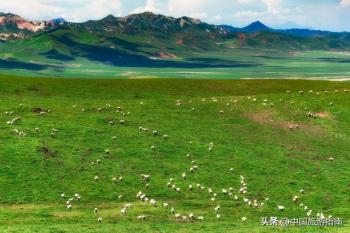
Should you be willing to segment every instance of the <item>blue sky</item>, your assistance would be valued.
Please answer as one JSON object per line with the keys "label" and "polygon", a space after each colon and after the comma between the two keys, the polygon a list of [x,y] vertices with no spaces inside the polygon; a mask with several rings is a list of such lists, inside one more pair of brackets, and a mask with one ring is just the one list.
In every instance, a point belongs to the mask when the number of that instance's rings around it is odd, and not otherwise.
{"label": "blue sky", "polygon": [[219,24],[227,24],[235,26],[244,26],[254,21],[259,20],[270,26],[277,26],[281,28],[287,27],[300,26],[317,29],[323,29],[337,31],[350,31],[350,0],[24,0],[5,0],[0,2],[0,12],[9,12],[17,14],[29,19],[36,20],[48,19],[62,17],[69,21],[80,22],[90,19],[99,19],[109,14],[117,16],[123,16],[133,13],[138,13],[146,11],[150,11],[176,17],[185,15],[197,18],[210,23]]}

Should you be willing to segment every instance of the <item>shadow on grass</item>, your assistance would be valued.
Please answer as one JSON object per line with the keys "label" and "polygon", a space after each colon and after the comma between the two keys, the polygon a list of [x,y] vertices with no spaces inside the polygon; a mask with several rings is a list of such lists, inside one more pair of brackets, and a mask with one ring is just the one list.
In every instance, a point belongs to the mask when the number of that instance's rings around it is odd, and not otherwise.
{"label": "shadow on grass", "polygon": [[40,64],[25,62],[20,61],[13,59],[0,59],[0,68],[7,69],[22,69],[36,71],[44,70],[50,68],[52,68],[56,70],[57,71],[59,71],[58,67],[54,66]]}
{"label": "shadow on grass", "polygon": [[59,53],[57,50],[53,49],[49,51],[44,53],[40,53],[39,55],[42,55],[50,59],[53,59],[61,61],[71,61],[75,60],[75,58],[70,56],[68,56],[64,54]]}
{"label": "shadow on grass", "polygon": [[[112,48],[105,47],[97,45],[86,44],[78,42],[66,36],[54,36],[54,39],[63,44],[71,48],[71,56],[76,57],[82,57],[92,61],[105,63],[109,65],[115,66],[126,67],[141,67],[160,68],[164,67],[175,68],[222,68],[245,67],[252,67],[259,66],[259,64],[253,63],[239,63],[232,61],[217,59],[210,59],[196,58],[190,59],[186,61],[179,61],[155,59],[150,58],[145,56],[135,54],[131,54],[127,52]],[[136,45],[130,44],[125,44],[123,45],[132,50],[137,48]],[[118,43],[121,41],[115,41]]]}
{"label": "shadow on grass", "polygon": [[325,62],[340,63],[350,63],[350,59],[336,58],[318,58],[318,60],[325,61]]}

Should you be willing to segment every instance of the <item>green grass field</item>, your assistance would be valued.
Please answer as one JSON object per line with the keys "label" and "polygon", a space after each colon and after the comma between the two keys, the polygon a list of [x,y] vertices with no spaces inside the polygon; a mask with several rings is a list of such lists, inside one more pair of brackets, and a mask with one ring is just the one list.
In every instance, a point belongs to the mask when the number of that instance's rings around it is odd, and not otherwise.
{"label": "green grass field", "polygon": [[[294,79],[298,78],[319,79],[348,79],[350,72],[349,63],[350,55],[349,51],[333,51],[299,50],[269,48],[237,47],[229,40],[225,42],[209,46],[208,50],[203,49],[192,51],[186,47],[178,46],[174,47],[176,58],[151,59],[155,64],[145,64],[141,61],[135,60],[131,66],[119,64],[113,56],[104,58],[105,51],[97,51],[107,48],[103,47],[89,52],[90,56],[94,55],[99,58],[91,58],[87,55],[83,56],[73,56],[69,59],[63,57],[71,56],[73,45],[69,46],[48,38],[35,37],[34,39],[6,43],[0,46],[0,73],[9,75],[14,74],[22,76],[56,77],[75,78],[118,78],[122,79],[149,78],[176,78],[199,79],[211,79],[274,78],[287,78]],[[86,35],[80,39],[91,46],[100,44],[96,38]],[[131,37],[125,39],[143,44],[145,38]],[[43,56],[54,49],[59,55]],[[144,57],[148,58],[152,52],[146,49]],[[164,44],[158,45],[159,49],[167,46],[168,40]],[[159,63],[170,63],[163,67],[158,67]],[[11,59],[3,64],[1,59]],[[13,64],[11,58],[16,60]],[[114,55],[119,53],[112,51]],[[206,66],[197,66],[202,64]]]}
{"label": "green grass field", "polygon": [[[59,79],[20,77],[0,75],[0,232],[238,232],[246,233],[265,232],[336,232],[343,233],[350,232],[350,170],[348,166],[350,159],[350,92],[350,83],[344,82],[293,80],[231,80],[157,79],[124,80],[106,79]],[[344,227],[261,227],[261,217],[306,217],[306,211],[300,206],[301,202],[313,211],[312,218],[318,213],[343,219]],[[157,208],[136,198],[139,190],[156,200]],[[174,214],[187,215],[203,216],[204,221],[176,219]],[[248,192],[244,195],[239,192],[241,175],[245,177]],[[66,201],[77,193],[82,199],[72,201],[72,210],[67,210]],[[120,211],[127,202],[134,206],[123,217]],[[249,207],[244,198],[252,201],[257,200],[259,207]],[[178,193],[166,185],[172,177],[171,183],[182,190]],[[217,220],[214,208],[219,204],[221,219]],[[148,174],[152,177],[146,182],[141,180],[140,174]],[[308,119],[307,112],[316,113],[317,119]],[[215,201],[210,201],[214,194],[208,192],[209,187],[217,194]],[[223,194],[222,190],[231,188],[232,196]],[[113,183],[114,178],[124,177],[121,182]],[[21,118],[12,125],[8,123],[16,117]],[[147,216],[143,222],[136,219],[141,215]],[[278,204],[285,207],[283,213],[277,209]],[[296,204],[292,200],[296,194],[300,199]],[[191,173],[190,168],[196,165],[199,169]],[[140,132],[139,127],[148,128],[148,132]],[[164,201],[170,205],[168,209],[163,207]],[[193,185],[193,192],[188,189],[188,185]],[[304,189],[306,193],[300,194],[299,189]],[[98,213],[94,214],[94,208],[98,208]],[[153,130],[159,131],[154,137]],[[212,152],[208,151],[212,142]],[[65,192],[65,199],[60,196]],[[244,223],[242,217],[248,218]]]}

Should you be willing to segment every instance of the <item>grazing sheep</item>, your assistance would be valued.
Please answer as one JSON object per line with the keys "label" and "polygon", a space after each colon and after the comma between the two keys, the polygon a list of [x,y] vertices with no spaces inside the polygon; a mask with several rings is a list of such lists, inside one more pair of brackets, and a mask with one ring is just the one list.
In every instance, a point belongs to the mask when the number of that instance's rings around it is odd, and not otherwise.
{"label": "grazing sheep", "polygon": [[96,220],[100,223],[104,222],[103,221],[103,218],[101,217],[100,217]]}
{"label": "grazing sheep", "polygon": [[153,199],[151,199],[150,202],[151,205],[155,207],[157,206],[157,202]]}
{"label": "grazing sheep", "polygon": [[122,216],[125,216],[126,214],[126,210],[127,212],[126,208],[122,208],[120,212]]}
{"label": "grazing sheep", "polygon": [[307,212],[307,216],[310,217],[312,213],[312,210],[310,210]]}
{"label": "grazing sheep", "polygon": [[97,176],[94,177],[95,181],[98,181],[99,177]]}
{"label": "grazing sheep", "polygon": [[168,135],[163,135],[163,139],[168,139]]}
{"label": "grazing sheep", "polygon": [[146,216],[145,215],[141,215],[136,218],[141,221],[142,221],[146,220]]}
{"label": "grazing sheep", "polygon": [[285,209],[285,207],[281,205],[278,205],[277,207],[279,211],[284,211]]}
{"label": "grazing sheep", "polygon": [[204,220],[204,217],[203,216],[199,216],[198,215],[197,220],[202,221]]}
{"label": "grazing sheep", "polygon": [[73,205],[69,204],[66,206],[67,210],[71,211],[72,210],[72,206]]}
{"label": "grazing sheep", "polygon": [[292,200],[293,200],[294,203],[298,202],[299,198],[298,196],[294,196]]}
{"label": "grazing sheep", "polygon": [[221,215],[220,214],[216,214],[217,221],[218,220],[222,219],[221,218]]}
{"label": "grazing sheep", "polygon": [[169,204],[167,203],[163,203],[163,207],[167,209],[169,206]]}
{"label": "grazing sheep", "polygon": [[299,193],[300,192],[302,194],[306,193],[305,192],[304,189],[300,189]]}
{"label": "grazing sheep", "polygon": [[94,214],[97,214],[98,212],[98,208],[94,208]]}
{"label": "grazing sheep", "polygon": [[141,177],[142,181],[146,181],[145,182],[150,180],[150,175],[145,174],[141,174]]}
{"label": "grazing sheep", "polygon": [[242,222],[245,222],[247,219],[247,217],[243,217],[241,218]]}

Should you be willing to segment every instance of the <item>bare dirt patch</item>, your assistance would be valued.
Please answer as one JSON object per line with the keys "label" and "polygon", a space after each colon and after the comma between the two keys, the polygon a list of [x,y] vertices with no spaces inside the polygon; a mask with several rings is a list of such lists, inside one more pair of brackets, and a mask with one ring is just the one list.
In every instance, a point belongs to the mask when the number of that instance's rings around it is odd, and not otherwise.
{"label": "bare dirt patch", "polygon": [[39,148],[39,150],[42,154],[43,156],[46,160],[50,158],[55,157],[57,156],[57,152],[46,146],[41,146],[43,147]]}
{"label": "bare dirt patch", "polygon": [[10,205],[0,205],[0,209],[4,209],[14,211],[24,211],[28,210],[29,211],[36,210],[45,209],[52,206],[48,205],[38,204],[12,204]]}
{"label": "bare dirt patch", "polygon": [[56,211],[58,212],[53,212],[53,216],[59,218],[68,218],[77,217],[81,215],[81,213],[76,211]]}
{"label": "bare dirt patch", "polygon": [[273,119],[276,114],[276,112],[274,111],[270,111],[268,112],[258,112],[246,114],[247,118],[254,122],[261,124],[275,123]]}
{"label": "bare dirt patch", "polygon": [[320,133],[323,132],[321,126],[312,124],[298,123],[299,122],[280,120],[282,119],[276,119],[277,112],[273,110],[269,111],[259,112],[245,114],[245,117],[254,122],[263,125],[269,125],[275,128],[283,129],[288,130],[301,130],[309,132],[312,134],[316,133]]}
{"label": "bare dirt patch", "polygon": [[316,116],[323,119],[332,119],[333,117],[333,115],[331,113],[327,112],[319,112],[314,114],[316,115]]}

